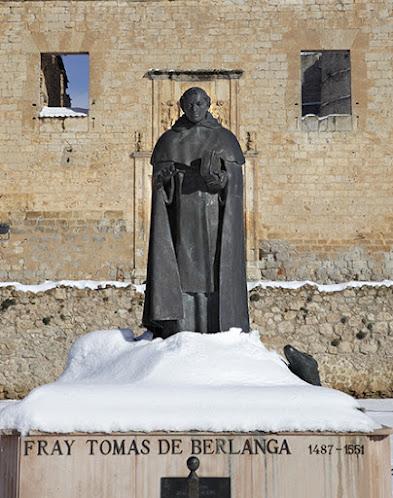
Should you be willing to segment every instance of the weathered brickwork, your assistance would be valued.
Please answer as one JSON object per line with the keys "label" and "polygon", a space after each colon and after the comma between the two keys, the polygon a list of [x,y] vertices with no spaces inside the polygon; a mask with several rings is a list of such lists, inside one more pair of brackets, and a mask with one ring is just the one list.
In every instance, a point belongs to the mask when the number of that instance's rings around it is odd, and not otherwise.
{"label": "weathered brickwork", "polygon": [[[250,294],[250,309],[253,328],[259,330],[264,344],[282,353],[283,346],[289,343],[314,355],[320,363],[322,383],[359,396],[393,396],[393,287],[347,289],[341,292],[327,293],[320,292],[314,287],[307,286],[296,290],[254,288]],[[36,294],[19,292],[11,288],[0,288],[0,397],[14,398],[23,396],[33,387],[54,380],[63,370],[70,344],[80,335],[97,329],[130,328],[137,333],[143,332],[140,326],[142,312],[143,296],[130,287],[122,289],[108,288],[96,290],[84,290],[63,287]]]}
{"label": "weathered brickwork", "polygon": [[[10,223],[10,234],[0,235],[0,279],[35,282],[44,278],[89,278],[104,279],[143,276],[144,249],[137,246],[141,237],[146,245],[148,222],[148,202],[135,190],[146,184],[148,156],[152,148],[155,112],[171,113],[172,100],[157,100],[150,80],[143,77],[150,68],[186,70],[243,69],[236,92],[217,98],[216,107],[238,109],[237,126],[242,147],[250,149],[246,168],[247,244],[251,275],[282,279],[307,278],[329,281],[357,278],[377,279],[393,275],[393,148],[393,8],[390,0],[343,0],[277,0],[71,1],[0,1],[0,223]],[[351,50],[352,124],[337,122],[313,133],[301,124],[300,51],[321,50]],[[40,107],[40,53],[90,53],[90,112],[87,118],[38,118]],[[141,181],[139,160],[130,156],[134,151],[144,152],[146,177]]]}

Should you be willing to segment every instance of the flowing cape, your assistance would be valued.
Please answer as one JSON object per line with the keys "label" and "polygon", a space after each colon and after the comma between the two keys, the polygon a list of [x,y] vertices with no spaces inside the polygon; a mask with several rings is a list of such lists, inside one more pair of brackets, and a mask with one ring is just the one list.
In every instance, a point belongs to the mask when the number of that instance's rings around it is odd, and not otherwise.
{"label": "flowing cape", "polygon": [[[240,146],[235,136],[228,130],[224,128],[210,114],[203,122],[195,125],[182,116],[173,127],[162,135],[158,141],[152,155],[153,175],[156,167],[160,162],[172,161],[179,164],[190,165],[205,153],[214,150],[224,160],[228,178],[226,186],[220,237],[221,245],[219,271],[219,324],[221,332],[233,327],[239,327],[248,333],[249,327],[244,239],[243,206],[243,185],[242,166],[244,159]],[[160,321],[183,319],[182,291],[174,246],[172,237],[170,212],[166,203],[166,194],[163,188],[153,189],[147,277],[143,318],[143,325],[155,332]],[[201,126],[206,139],[202,141],[196,158],[187,142],[187,134],[192,126]]]}

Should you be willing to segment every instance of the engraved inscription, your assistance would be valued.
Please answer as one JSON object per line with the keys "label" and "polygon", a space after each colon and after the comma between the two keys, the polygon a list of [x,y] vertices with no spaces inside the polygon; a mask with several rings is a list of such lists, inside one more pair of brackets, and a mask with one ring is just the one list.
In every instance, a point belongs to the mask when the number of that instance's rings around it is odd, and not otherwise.
{"label": "engraved inscription", "polygon": [[341,447],[338,447],[332,444],[309,444],[308,447],[308,453],[311,455],[331,455],[341,452],[347,455],[361,456],[365,454],[365,449],[363,444],[346,444]]}
{"label": "engraved inscription", "polygon": [[24,440],[24,456],[27,456],[33,453],[37,456],[70,456],[75,440],[71,440],[65,439],[64,440],[56,439],[51,441],[45,440]]}
{"label": "engraved inscription", "polygon": [[[154,440],[130,438],[100,438],[88,437],[83,444],[83,450],[88,457],[97,455],[106,456],[110,455],[141,456],[152,454],[159,455],[180,455],[184,453],[198,455],[292,455],[287,438],[274,438],[252,437],[243,439],[229,438],[192,438],[184,440],[180,438],[158,438]],[[23,440],[23,456],[71,456],[76,439],[40,439],[31,438]],[[347,455],[352,451],[348,446]]]}

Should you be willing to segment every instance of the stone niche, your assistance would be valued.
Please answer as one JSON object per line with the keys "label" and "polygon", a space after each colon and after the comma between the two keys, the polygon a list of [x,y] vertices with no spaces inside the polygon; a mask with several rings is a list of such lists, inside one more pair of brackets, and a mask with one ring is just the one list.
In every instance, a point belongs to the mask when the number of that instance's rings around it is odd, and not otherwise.
{"label": "stone niche", "polygon": [[[174,498],[208,498],[391,498],[389,431],[385,429],[370,434],[346,433],[225,433],[193,432],[185,433],[163,432],[159,433],[65,434],[33,434],[23,437],[16,433],[0,435],[0,497],[5,498]],[[191,489],[188,469],[186,463],[191,455],[197,457],[200,464]],[[195,492],[195,485],[199,486],[199,491]]]}
{"label": "stone niche", "polygon": [[[130,154],[134,161],[134,194],[135,198],[134,235],[134,277],[137,281],[145,279],[150,218],[151,178],[151,166],[149,162],[152,150],[160,135],[172,126],[182,113],[179,103],[180,97],[187,89],[197,86],[203,88],[211,98],[211,105],[210,112],[224,127],[229,129],[240,139],[240,123],[238,99],[239,89],[239,80],[243,74],[243,70],[162,70],[156,69],[147,72],[144,77],[152,82],[152,120],[151,137],[146,141],[137,131],[135,139],[135,151]],[[248,270],[249,277],[252,277],[258,261],[258,253],[256,231],[256,219],[257,201],[253,186],[258,184],[256,177],[256,134],[250,132],[245,139],[246,166],[244,172],[245,227]]]}
{"label": "stone niche", "polygon": [[152,81],[153,128],[152,133],[152,147],[162,133],[171,127],[181,114],[179,102],[181,95],[189,88],[196,86],[204,89],[212,99],[210,111],[219,122],[238,136],[239,117],[238,112],[238,81],[243,74],[243,70],[213,70],[183,71],[151,70],[144,76]]}

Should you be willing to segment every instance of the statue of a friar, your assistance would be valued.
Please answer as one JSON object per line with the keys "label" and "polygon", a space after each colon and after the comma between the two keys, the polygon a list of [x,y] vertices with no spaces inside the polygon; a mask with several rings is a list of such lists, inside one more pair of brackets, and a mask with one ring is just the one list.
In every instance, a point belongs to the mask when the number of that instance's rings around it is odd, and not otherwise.
{"label": "statue of a friar", "polygon": [[211,102],[205,91],[200,88],[190,88],[181,97],[180,104],[184,114],[159,139],[152,154],[153,180],[151,223],[143,324],[157,336],[165,338],[180,331],[193,331],[203,333],[212,333],[227,330],[231,327],[239,327],[249,332],[246,278],[243,215],[243,189],[242,168],[244,157],[236,137],[226,129],[208,112]]}

